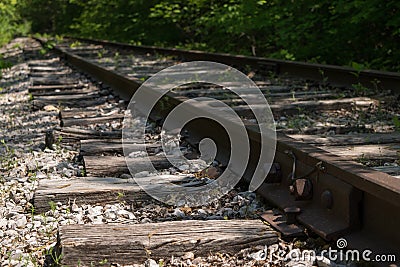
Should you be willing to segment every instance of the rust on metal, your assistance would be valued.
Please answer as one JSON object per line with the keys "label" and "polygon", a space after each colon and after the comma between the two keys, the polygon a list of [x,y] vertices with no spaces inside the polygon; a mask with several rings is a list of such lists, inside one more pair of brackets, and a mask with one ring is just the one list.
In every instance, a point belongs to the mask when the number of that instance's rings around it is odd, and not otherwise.
{"label": "rust on metal", "polygon": [[286,217],[286,223],[288,224],[292,224],[296,223],[297,220],[296,219],[299,214],[300,214],[301,210],[300,208],[296,207],[286,207],[284,210]]}
{"label": "rust on metal", "polygon": [[283,234],[283,236],[288,237],[293,237],[300,236],[304,234],[304,229],[302,226],[296,225],[297,224],[287,222],[287,220],[286,216],[277,211],[267,211],[261,215],[261,218],[267,222],[274,228]]}

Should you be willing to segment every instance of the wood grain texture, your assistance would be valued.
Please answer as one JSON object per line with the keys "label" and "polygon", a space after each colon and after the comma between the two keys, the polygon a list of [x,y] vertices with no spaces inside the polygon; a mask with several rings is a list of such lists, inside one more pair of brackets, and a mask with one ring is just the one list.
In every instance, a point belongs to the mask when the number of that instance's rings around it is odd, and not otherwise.
{"label": "wood grain texture", "polygon": [[97,109],[99,108],[91,108],[79,109],[73,108],[75,109],[69,109],[60,111],[59,117],[62,119],[82,118],[91,117],[101,116],[112,115],[118,114],[118,110],[113,109],[109,108]]}
{"label": "wood grain texture", "polygon": [[305,141],[305,143],[323,146],[328,145],[332,146],[336,145],[340,146],[341,145],[349,145],[372,144],[379,144],[396,143],[400,143],[400,132],[394,132],[392,133],[378,133],[356,134],[335,135],[331,136],[307,135],[298,134],[292,135],[288,135],[288,136],[297,140]]}
{"label": "wood grain texture", "polygon": [[[123,155],[123,149],[122,144],[120,139],[104,139],[100,140],[94,139],[87,140],[81,140],[80,154],[84,156],[97,155]],[[148,143],[144,144],[139,142],[142,140],[137,140],[137,143],[129,143],[125,142],[125,152],[128,153],[135,151],[143,151],[146,149],[149,154],[153,154],[161,148],[161,144],[152,143]]]}
{"label": "wood grain texture", "polygon": [[353,160],[368,159],[393,160],[399,159],[400,143],[398,144],[393,144],[371,145],[359,145],[337,146],[320,146],[320,148],[336,155],[348,158]]}
{"label": "wood grain texture", "polygon": [[[129,173],[129,171],[125,157],[109,156],[83,156],[85,166],[86,174],[92,176],[104,177],[107,176],[119,176],[125,173]],[[149,170],[148,163],[143,162],[143,158],[128,158],[128,164],[133,167],[136,173]],[[150,156],[150,159],[154,167],[159,170],[162,169],[166,169],[172,166],[170,162],[164,157],[160,157]]]}
{"label": "wood grain texture", "polygon": [[36,69],[36,70],[30,73],[29,76],[33,78],[48,78],[46,79],[52,78],[57,75],[58,76],[64,76],[64,77],[71,73],[73,71],[66,69],[53,70],[49,71],[41,70]]}
{"label": "wood grain texture", "polygon": [[[34,194],[33,201],[36,213],[41,213],[50,209],[49,201],[56,203],[60,202],[64,204],[75,203],[79,205],[83,204],[98,205],[102,205],[116,203],[123,201],[130,203],[139,202],[152,199],[131,179],[126,179],[110,177],[81,177],[81,178],[62,180],[56,180],[46,179],[40,180],[39,185]],[[181,184],[191,180],[185,175],[162,175],[158,176],[146,177],[147,183],[157,185],[167,183]]]}
{"label": "wood grain texture", "polygon": [[91,130],[81,129],[70,127],[64,127],[62,128],[58,128],[54,129],[53,133],[55,138],[55,140],[59,140],[60,138],[63,143],[73,142],[77,142],[81,140],[90,139],[119,139],[119,141],[122,137],[122,132],[121,130],[111,131],[103,131]]}
{"label": "wood grain texture", "polygon": [[86,85],[82,84],[67,84],[65,85],[59,84],[55,85],[43,85],[29,86],[28,88],[28,92],[31,93],[40,91],[41,92],[48,91],[53,92],[57,90],[67,90],[83,88]]}
{"label": "wood grain texture", "polygon": [[42,85],[76,85],[78,80],[71,77],[56,77],[58,78],[52,77],[32,77],[32,84],[33,86]]}
{"label": "wood grain texture", "polygon": [[140,188],[136,183],[128,183],[126,179],[115,178],[82,177],[78,179],[60,180],[41,180],[37,189],[34,194],[33,201],[36,213],[41,213],[50,209],[49,201],[52,201],[56,203],[59,202],[66,204],[74,202],[79,205],[84,204],[99,205],[104,204],[117,203],[125,200],[131,202],[139,200],[150,199]]}
{"label": "wood grain texture", "polygon": [[93,88],[78,88],[76,89],[57,89],[50,91],[52,90],[34,90],[31,92],[32,96],[36,97],[43,96],[65,95],[84,94],[91,94],[95,92],[95,89]]}
{"label": "wood grain texture", "polygon": [[62,254],[62,265],[77,266],[80,262],[80,266],[100,266],[99,262],[107,260],[107,265],[114,264],[124,264],[143,263],[147,258],[146,252],[151,252],[151,258],[157,260],[161,258],[167,259],[173,256],[181,256],[190,251],[196,256],[206,256],[212,253],[236,253],[242,249],[259,245],[267,245],[277,242],[277,233],[259,220],[220,220],[200,221],[191,220],[183,221],[130,225],[113,224],[103,225],[72,225],[60,226],[58,243]]}
{"label": "wood grain texture", "polygon": [[[305,111],[322,110],[327,110],[348,109],[354,107],[361,108],[365,108],[369,107],[373,105],[379,105],[378,101],[365,97],[358,97],[356,98],[337,99],[323,100],[319,100],[315,101],[311,100],[307,101],[299,101],[291,103],[275,104],[270,104],[270,107],[274,116],[289,115],[300,114]],[[252,109],[255,110],[260,109],[258,110],[262,111],[266,108],[262,105],[253,105],[251,109],[246,105],[239,105],[232,108],[241,116],[252,116]]]}
{"label": "wood grain texture", "polygon": [[112,121],[117,121],[121,122],[123,120],[124,116],[123,114],[116,114],[116,115],[92,117],[80,118],[63,119],[60,123],[61,126],[69,127],[70,126],[77,126],[93,124],[97,124],[104,123]]}
{"label": "wood grain texture", "polygon": [[58,72],[64,70],[68,70],[67,68],[63,67],[48,66],[42,65],[44,66],[38,66],[30,65],[30,69],[29,67],[31,73],[42,72]]}
{"label": "wood grain texture", "polygon": [[400,166],[381,166],[377,167],[371,167],[374,169],[378,171],[384,172],[388,174],[393,176],[397,176],[400,175]]}
{"label": "wood grain texture", "polygon": [[[40,109],[47,105],[51,105],[65,107],[87,107],[104,104],[107,100],[107,97],[95,96],[91,97],[87,97],[87,95],[60,95],[58,96],[45,96],[35,97],[32,103],[34,109]],[[66,98],[70,96],[72,98]],[[82,96],[84,97],[77,97]]]}

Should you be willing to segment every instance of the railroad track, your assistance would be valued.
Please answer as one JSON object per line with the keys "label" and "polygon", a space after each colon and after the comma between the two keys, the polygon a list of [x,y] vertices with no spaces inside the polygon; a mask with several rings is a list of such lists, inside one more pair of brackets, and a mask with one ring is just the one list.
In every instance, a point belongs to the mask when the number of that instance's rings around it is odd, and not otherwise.
{"label": "railroad track", "polygon": [[[293,65],[283,62],[243,57],[134,46],[98,41],[66,39],[54,48],[65,62],[95,77],[108,86],[98,86],[91,82],[83,81],[59,60],[49,59],[30,64],[32,85],[29,89],[31,96],[33,109],[59,109],[60,126],[46,132],[46,146],[51,147],[57,142],[64,146],[79,146],[80,153],[77,159],[82,165],[82,177],[65,180],[41,180],[33,198],[36,213],[45,212],[53,207],[49,203],[64,205],[102,205],[124,201],[137,208],[144,202],[153,201],[129,177],[121,142],[124,111],[133,93],[145,80],[166,67],[189,60],[213,60],[235,66],[254,80],[268,100],[275,118],[278,135],[274,164],[265,180],[257,190],[258,194],[280,209],[282,213],[267,211],[260,216],[287,237],[295,236],[304,232],[304,228],[291,222],[285,224],[284,208],[287,217],[315,232],[327,241],[345,237],[351,247],[362,249],[369,248],[376,253],[397,253],[400,242],[397,226],[399,222],[400,171],[399,162],[400,134],[393,119],[399,115],[398,97],[389,90],[397,90],[397,76],[392,73],[361,72],[356,75],[350,74],[351,70],[329,66]],[[60,226],[57,249],[63,255],[62,264],[73,265],[79,260],[83,264],[103,261],[124,263],[146,260],[150,252],[157,257],[164,258],[174,252],[183,253],[195,248],[196,255],[203,255],[218,247],[224,252],[234,253],[243,248],[276,242],[276,234],[258,220],[192,221],[178,221],[159,224],[103,226],[71,225]],[[250,183],[261,149],[259,128],[255,127],[252,112],[237,96],[220,87],[207,84],[196,84],[175,88],[151,116],[154,122],[146,134],[148,151],[159,169],[170,170],[170,163],[160,156],[159,124],[176,105],[194,97],[213,97],[227,104],[245,120],[250,141],[251,155],[243,180]],[[183,167],[174,174],[170,172],[162,179],[179,184],[208,183],[219,176],[227,167],[228,157],[226,135],[222,129],[206,120],[200,120],[185,127],[186,137],[183,144],[187,157],[197,158],[199,140],[209,136],[219,145],[215,164],[205,172],[188,173]],[[129,153],[141,148],[142,144],[133,142],[128,144]],[[369,89],[372,80],[375,86],[383,86],[384,90]],[[137,173],[138,177],[149,175],[145,168]],[[296,74],[302,77],[307,76],[321,81],[291,77]],[[177,235],[166,243],[165,238],[173,233]],[[198,241],[203,236],[212,241],[203,243]],[[139,163],[141,158],[135,156],[129,159]],[[276,75],[276,71],[293,75]],[[246,243],[240,240],[246,235]]]}

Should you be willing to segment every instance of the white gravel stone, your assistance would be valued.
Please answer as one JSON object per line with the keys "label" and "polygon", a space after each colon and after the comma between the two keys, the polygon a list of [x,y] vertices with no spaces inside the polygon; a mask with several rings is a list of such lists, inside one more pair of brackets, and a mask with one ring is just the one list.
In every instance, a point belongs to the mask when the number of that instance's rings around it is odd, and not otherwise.
{"label": "white gravel stone", "polygon": [[18,235],[18,232],[13,229],[10,229],[6,231],[5,234],[6,235],[12,237],[14,237]]}
{"label": "white gravel stone", "polygon": [[145,151],[135,151],[131,152],[128,156],[129,158],[133,158],[144,157],[148,155]]}
{"label": "white gravel stone", "polygon": [[71,211],[74,212],[81,212],[82,210],[83,209],[74,203],[71,205]]}
{"label": "white gravel stone", "polygon": [[147,261],[146,259],[144,266],[147,267],[158,267],[160,266],[156,261],[152,259],[148,259]]}
{"label": "white gravel stone", "polygon": [[17,228],[21,228],[20,229],[25,227],[27,223],[27,220],[25,216],[23,216],[19,219],[15,221],[17,222],[15,222]]}
{"label": "white gravel stone", "polygon": [[10,259],[13,260],[18,260],[23,256],[23,252],[19,249],[17,249],[11,253]]}
{"label": "white gravel stone", "polygon": [[132,220],[136,219],[136,217],[133,213],[126,210],[120,210],[116,213],[120,216],[127,219]]}
{"label": "white gravel stone", "polygon": [[123,174],[119,177],[123,179],[129,179],[133,177],[129,174]]}
{"label": "white gravel stone", "polygon": [[92,223],[95,224],[101,224],[103,223],[103,219],[104,219],[102,215],[97,215],[99,216],[88,216]]}
{"label": "white gravel stone", "polygon": [[176,208],[172,214],[177,217],[180,218],[184,217],[185,215],[184,211],[183,213],[179,208]]}
{"label": "white gravel stone", "polygon": [[16,224],[15,220],[11,220],[11,218],[8,222],[7,228],[9,229],[13,229],[12,230],[16,228],[17,225]]}
{"label": "white gravel stone", "polygon": [[186,252],[182,257],[183,260],[189,260],[187,259],[192,260],[193,260],[195,256],[193,252]]}
{"label": "white gravel stone", "polygon": [[136,178],[148,177],[150,174],[148,171],[143,171],[138,173],[137,173],[133,176]]}
{"label": "white gravel stone", "polygon": [[147,218],[143,218],[141,221],[141,223],[150,223],[153,221],[151,219]]}
{"label": "white gravel stone", "polygon": [[185,164],[181,165],[177,168],[181,171],[184,171],[189,169],[189,165]]}
{"label": "white gravel stone", "polygon": [[97,206],[93,207],[89,207],[88,210],[89,214],[93,215],[91,216],[101,215],[102,213],[103,207],[101,206]]}
{"label": "white gravel stone", "polygon": [[19,257],[18,259],[11,259],[10,264],[10,266],[16,267],[20,267],[18,266],[20,263]]}
{"label": "white gravel stone", "polygon": [[105,218],[109,219],[114,220],[117,218],[117,215],[114,211],[110,210],[106,210],[104,213]]}
{"label": "white gravel stone", "polygon": [[207,212],[203,209],[198,209],[197,212],[199,215],[207,215]]}
{"label": "white gravel stone", "polygon": [[1,218],[0,221],[0,229],[6,229],[8,224],[8,220],[4,218]]}

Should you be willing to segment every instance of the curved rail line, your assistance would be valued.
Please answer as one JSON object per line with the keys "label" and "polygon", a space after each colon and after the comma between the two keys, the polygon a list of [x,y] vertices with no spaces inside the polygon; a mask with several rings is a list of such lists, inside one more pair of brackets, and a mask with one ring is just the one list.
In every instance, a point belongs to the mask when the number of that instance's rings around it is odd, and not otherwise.
{"label": "curved rail line", "polygon": [[[279,133],[275,161],[281,168],[267,176],[264,184],[256,191],[281,209],[299,207],[301,212],[295,217],[299,222],[311,229],[324,238],[330,240],[346,237],[350,246],[362,249],[368,247],[381,252],[397,250],[400,246],[400,234],[398,230],[400,219],[400,179],[382,172],[377,171],[292,138]],[[321,70],[332,84],[348,85],[356,83],[375,86],[378,79],[380,87],[398,92],[400,88],[400,75],[396,73],[372,71],[362,71],[355,75],[353,69],[341,67],[249,57],[160,48],[147,46],[135,46],[104,41],[75,38],[77,40],[136,51],[161,53],[167,55],[176,55],[187,60],[210,60],[232,65],[251,65],[297,76],[321,80]],[[125,76],[75,54],[57,45],[54,49],[69,63],[114,88],[116,93],[123,99],[129,100],[141,84],[140,80]],[[248,182],[258,158],[260,136],[256,126],[248,124],[247,128],[250,138],[252,155],[244,176]],[[295,176],[301,178],[297,187],[305,189],[311,182],[312,190],[304,200],[296,201],[290,188],[293,165],[295,165]],[[193,135],[199,138],[210,134],[213,130],[201,125],[192,125],[189,129]],[[169,101],[168,105],[172,107],[188,99],[187,97],[170,92],[168,96]],[[225,141],[218,138],[219,134],[216,129],[212,134],[217,143]],[[273,223],[274,216],[265,214],[265,219]],[[165,116],[169,108],[158,113]],[[282,227],[283,232],[290,231],[290,224],[288,228]],[[301,196],[304,192],[295,192]]]}

